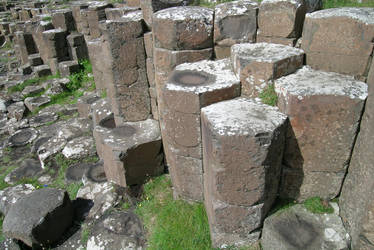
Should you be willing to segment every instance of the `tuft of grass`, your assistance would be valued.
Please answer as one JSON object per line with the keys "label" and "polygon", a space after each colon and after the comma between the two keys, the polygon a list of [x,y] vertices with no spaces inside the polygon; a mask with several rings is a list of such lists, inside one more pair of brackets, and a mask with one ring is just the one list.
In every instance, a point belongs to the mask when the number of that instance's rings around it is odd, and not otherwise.
{"label": "tuft of grass", "polygon": [[82,224],[81,239],[81,241],[82,245],[86,245],[88,241],[89,237],[91,233],[91,230],[88,224]]}
{"label": "tuft of grass", "polygon": [[275,91],[275,89],[274,84],[271,84],[261,92],[259,96],[263,103],[271,106],[275,106],[277,105],[278,97]]}
{"label": "tuft of grass", "polygon": [[363,3],[359,3],[358,0],[323,0],[323,9],[333,8],[344,7],[374,7],[374,1],[370,0],[363,1]]}
{"label": "tuft of grass", "polygon": [[4,218],[5,216],[2,214],[0,214],[0,242],[2,242],[6,239],[5,238],[3,234],[2,229]]}
{"label": "tuft of grass", "polygon": [[190,204],[184,201],[178,200],[173,200],[170,177],[166,175],[151,180],[144,185],[144,192],[143,196],[144,200],[137,205],[135,212],[142,218],[149,233],[148,249],[211,249],[211,245],[208,221],[203,203],[198,203]]}
{"label": "tuft of grass", "polygon": [[15,92],[19,92],[23,91],[25,87],[38,84],[48,80],[59,78],[61,77],[60,74],[55,74],[57,75],[53,75],[37,78],[28,79],[21,83],[11,87],[8,90],[8,94],[14,93]]}
{"label": "tuft of grass", "polygon": [[69,184],[66,188],[66,190],[68,193],[71,200],[77,199],[76,198],[77,194],[79,190],[83,185],[82,181],[77,183],[73,183]]}
{"label": "tuft of grass", "polygon": [[276,213],[280,213],[293,206],[297,204],[295,200],[291,199],[282,199],[278,198],[275,202],[271,210],[270,211],[268,216],[269,216]]}
{"label": "tuft of grass", "polygon": [[52,17],[50,16],[46,16],[42,18],[42,21],[46,21],[45,22],[53,20],[52,19]]}
{"label": "tuft of grass", "polygon": [[319,214],[328,213],[333,213],[334,211],[334,210],[329,204],[327,201],[323,201],[320,197],[314,197],[307,199],[304,203],[304,207],[305,205],[306,209],[313,213]]}
{"label": "tuft of grass", "polygon": [[106,98],[107,96],[107,91],[105,89],[101,91],[101,96],[100,94],[101,98]]}

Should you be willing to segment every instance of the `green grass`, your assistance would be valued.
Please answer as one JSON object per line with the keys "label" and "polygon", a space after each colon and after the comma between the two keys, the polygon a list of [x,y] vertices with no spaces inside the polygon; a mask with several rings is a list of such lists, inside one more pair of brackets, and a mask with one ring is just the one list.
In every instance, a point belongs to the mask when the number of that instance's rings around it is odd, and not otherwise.
{"label": "green grass", "polygon": [[297,204],[295,200],[289,199],[282,199],[278,198],[275,202],[272,208],[269,212],[269,216],[276,213],[280,213],[293,206]]}
{"label": "green grass", "polygon": [[50,16],[45,16],[47,17],[43,17],[42,20],[43,21],[47,21],[45,22],[50,21],[52,20],[52,17]]}
{"label": "green grass", "polygon": [[8,90],[8,94],[10,94],[16,92],[20,92],[24,90],[26,86],[37,85],[48,80],[53,79],[59,78],[61,77],[60,74],[55,74],[57,75],[53,75],[37,78],[28,79],[21,83],[11,87]]}
{"label": "green grass", "polygon": [[107,91],[105,89],[101,91],[101,96],[100,94],[101,98],[106,98],[107,96]]}
{"label": "green grass", "polygon": [[310,212],[318,214],[329,213],[333,213],[334,211],[334,210],[326,201],[326,205],[321,198],[317,197],[313,197],[308,199],[304,202],[304,205]]}
{"label": "green grass", "polygon": [[199,203],[190,204],[184,201],[179,200],[177,201],[173,200],[170,177],[165,175],[151,180],[144,185],[144,192],[143,196],[144,200],[138,204],[135,211],[143,220],[148,231],[148,249],[211,249],[211,245],[208,222],[205,210],[203,204]]}
{"label": "green grass", "polygon": [[365,3],[358,3],[357,0],[323,0],[323,7],[324,9],[342,7],[374,7],[374,1],[372,0],[370,0]]}
{"label": "green grass", "polygon": [[271,84],[261,92],[259,96],[263,103],[272,106],[276,106],[277,104],[278,99],[277,95],[275,91],[274,84]]}
{"label": "green grass", "polygon": [[81,239],[81,243],[82,245],[86,245],[88,240],[91,233],[91,230],[88,224],[84,223],[86,224],[82,224]]}

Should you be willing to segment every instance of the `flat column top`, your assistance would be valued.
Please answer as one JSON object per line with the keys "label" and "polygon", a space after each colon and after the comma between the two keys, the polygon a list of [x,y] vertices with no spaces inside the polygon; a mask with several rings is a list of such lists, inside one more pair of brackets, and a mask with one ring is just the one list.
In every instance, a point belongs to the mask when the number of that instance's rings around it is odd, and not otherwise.
{"label": "flat column top", "polygon": [[355,8],[351,7],[353,8],[340,8],[328,9],[322,10],[307,14],[306,17],[309,18],[319,19],[322,18],[345,17],[357,20],[366,24],[374,24],[374,8]]}

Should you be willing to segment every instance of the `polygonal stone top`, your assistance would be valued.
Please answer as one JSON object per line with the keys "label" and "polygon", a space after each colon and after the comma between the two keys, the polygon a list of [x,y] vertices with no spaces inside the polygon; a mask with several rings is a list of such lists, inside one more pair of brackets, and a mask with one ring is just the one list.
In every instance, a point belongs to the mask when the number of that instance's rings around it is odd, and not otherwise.
{"label": "polygonal stone top", "polygon": [[284,96],[289,95],[299,96],[297,97],[302,100],[304,96],[323,95],[346,96],[352,99],[357,99],[366,100],[368,93],[368,87],[366,83],[356,80],[351,76],[344,75],[337,73],[314,70],[308,66],[304,66],[303,68],[290,75],[275,80],[275,89],[278,94],[282,93]]}
{"label": "polygonal stone top", "polygon": [[67,32],[61,28],[57,28],[55,29],[51,29],[43,32],[44,34],[57,33],[62,33]]}
{"label": "polygonal stone top", "polygon": [[236,44],[231,47],[231,51],[232,61],[236,61],[236,57],[249,62],[253,61],[260,62],[268,62],[270,63],[282,60],[290,57],[304,54],[304,51],[300,49],[284,45],[279,44],[267,43],[245,43],[241,44]]}
{"label": "polygonal stone top", "polygon": [[210,24],[213,20],[213,15],[214,11],[208,8],[201,7],[195,6],[185,6],[183,7],[175,7],[169,8],[159,11],[154,14],[154,18],[161,19],[165,19],[177,21],[183,21],[188,19],[191,20],[206,20],[205,22]]}
{"label": "polygonal stone top", "polygon": [[122,20],[129,21],[139,21],[143,20],[143,12],[140,10],[136,11],[134,11],[124,14],[121,18]]}
{"label": "polygonal stone top", "polygon": [[224,3],[216,5],[215,10],[215,18],[225,16],[231,16],[242,15],[246,13],[250,7],[253,9],[258,9],[259,5],[257,1],[248,0],[245,0],[241,1],[236,1]]}
{"label": "polygonal stone top", "polygon": [[176,91],[193,92],[197,94],[227,88],[240,83],[239,79],[235,75],[232,71],[230,62],[227,58],[222,60],[214,61],[205,60],[193,63],[186,63],[178,65],[173,72],[168,81],[166,85],[166,89]]}
{"label": "polygonal stone top", "polygon": [[272,107],[268,105],[257,102],[252,99],[242,98],[238,98],[213,104],[201,109],[202,114],[210,124],[214,133],[218,133],[220,135],[230,136],[239,135],[247,135],[254,136],[263,133],[271,133],[286,121],[287,116],[280,112],[276,107]]}
{"label": "polygonal stone top", "polygon": [[314,18],[318,19],[322,18],[343,17],[345,17],[357,20],[357,21],[362,22],[368,25],[369,24],[374,24],[374,8],[337,8],[333,9],[328,9],[322,10],[307,14],[306,17],[309,18]]}
{"label": "polygonal stone top", "polygon": [[294,4],[301,4],[302,0],[264,0],[260,3],[263,4],[268,4],[282,2],[288,2]]}

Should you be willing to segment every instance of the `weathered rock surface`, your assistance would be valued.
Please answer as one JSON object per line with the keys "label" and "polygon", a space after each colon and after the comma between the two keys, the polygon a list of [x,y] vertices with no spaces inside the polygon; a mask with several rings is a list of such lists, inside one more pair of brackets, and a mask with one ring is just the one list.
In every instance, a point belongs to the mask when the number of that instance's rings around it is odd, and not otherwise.
{"label": "weathered rock surface", "polygon": [[278,44],[259,43],[253,44],[246,43],[244,44],[236,44],[231,47],[231,60],[235,74],[240,78],[242,85],[241,95],[244,96],[253,98],[258,97],[260,93],[270,85],[272,81],[283,76],[293,73],[303,65],[304,54],[302,50],[295,48]]}
{"label": "weathered rock surface", "polygon": [[0,212],[4,215],[6,215],[13,204],[14,204],[21,198],[29,194],[35,190],[35,188],[30,184],[21,184],[13,187],[9,187],[0,191]]}
{"label": "weathered rock surface", "polygon": [[202,200],[203,196],[202,155],[200,121],[200,108],[224,100],[235,98],[240,94],[240,83],[238,79],[231,70],[229,60],[226,59],[217,61],[203,61],[178,65],[162,90],[162,96],[159,105],[160,121],[163,140],[166,157],[173,183],[175,196],[189,200]]}
{"label": "weathered rock surface", "polygon": [[219,4],[215,6],[214,29],[215,57],[221,59],[230,56],[230,47],[237,43],[243,43],[254,42],[256,41],[257,23],[258,3],[254,1],[247,0],[243,1],[236,1]]}
{"label": "weathered rock surface", "polygon": [[204,169],[204,196],[210,227],[212,241],[214,247],[220,247],[225,244],[230,245],[234,244],[247,245],[257,240],[258,234],[252,232],[261,226],[261,224],[277,195],[279,181],[281,173],[281,165],[287,125],[287,116],[281,113],[277,109],[261,103],[257,103],[249,99],[235,99],[210,105],[201,109]]}
{"label": "weathered rock surface", "polygon": [[32,112],[36,110],[38,108],[45,104],[49,103],[51,99],[47,96],[43,95],[42,96],[32,97],[27,97],[24,101],[24,103],[28,109]]}
{"label": "weathered rock surface", "polygon": [[339,8],[335,9],[326,9],[306,15],[302,38],[303,36],[302,48],[306,54],[306,63],[312,67],[319,70],[330,71],[357,76],[367,76],[367,70],[371,55],[373,53],[374,23],[374,8]]}
{"label": "weathered rock surface", "polygon": [[350,240],[348,235],[339,216],[339,210],[336,202],[334,206],[336,209],[334,214],[314,214],[310,212],[302,205],[296,205],[289,208],[284,211],[280,211],[272,215],[265,219],[262,235],[262,239],[261,244],[264,250],[270,250],[277,249],[281,250],[316,249],[326,250],[331,249],[350,249],[349,246]]}
{"label": "weathered rock surface", "polygon": [[22,119],[25,111],[26,109],[23,102],[22,101],[20,102],[16,102],[12,104],[7,107],[8,115],[9,118],[14,118],[18,121]]}
{"label": "weathered rock surface", "polygon": [[282,179],[281,196],[302,200],[310,197],[317,196],[327,199],[332,199],[338,195],[345,174],[350,160],[351,152],[358,128],[363,107],[367,94],[367,87],[365,83],[354,80],[353,77],[346,76],[336,73],[317,71],[305,66],[294,74],[275,80],[275,86],[278,97],[278,106],[280,110],[289,116],[292,129],[288,131],[284,162],[286,167]]}
{"label": "weathered rock surface", "polygon": [[12,147],[17,147],[26,145],[30,143],[35,140],[38,136],[38,132],[35,129],[31,128],[27,128],[16,131],[12,136],[9,137],[8,141],[8,145]]}
{"label": "weathered rock surface", "polygon": [[92,93],[92,94],[85,95],[79,98],[77,102],[78,112],[80,117],[88,118],[91,117],[92,114],[91,105],[97,101],[101,99],[100,98],[96,93]]}
{"label": "weathered rock surface", "polygon": [[31,158],[32,159],[27,159],[23,160],[20,166],[11,172],[6,176],[4,180],[8,183],[13,184],[25,178],[33,178],[37,177],[41,175],[43,170],[39,161],[36,160]]}
{"label": "weathered rock surface", "polygon": [[73,139],[67,143],[62,151],[62,154],[68,159],[82,159],[96,154],[95,142],[92,136],[81,136],[83,137],[78,137]]}
{"label": "weathered rock surface", "polygon": [[44,188],[35,191],[19,199],[9,210],[4,220],[3,227],[3,233],[8,237],[18,239],[22,241],[29,246],[37,245],[49,245],[58,240],[65,231],[71,224],[73,219],[73,208],[68,195],[65,191],[49,188]]}

